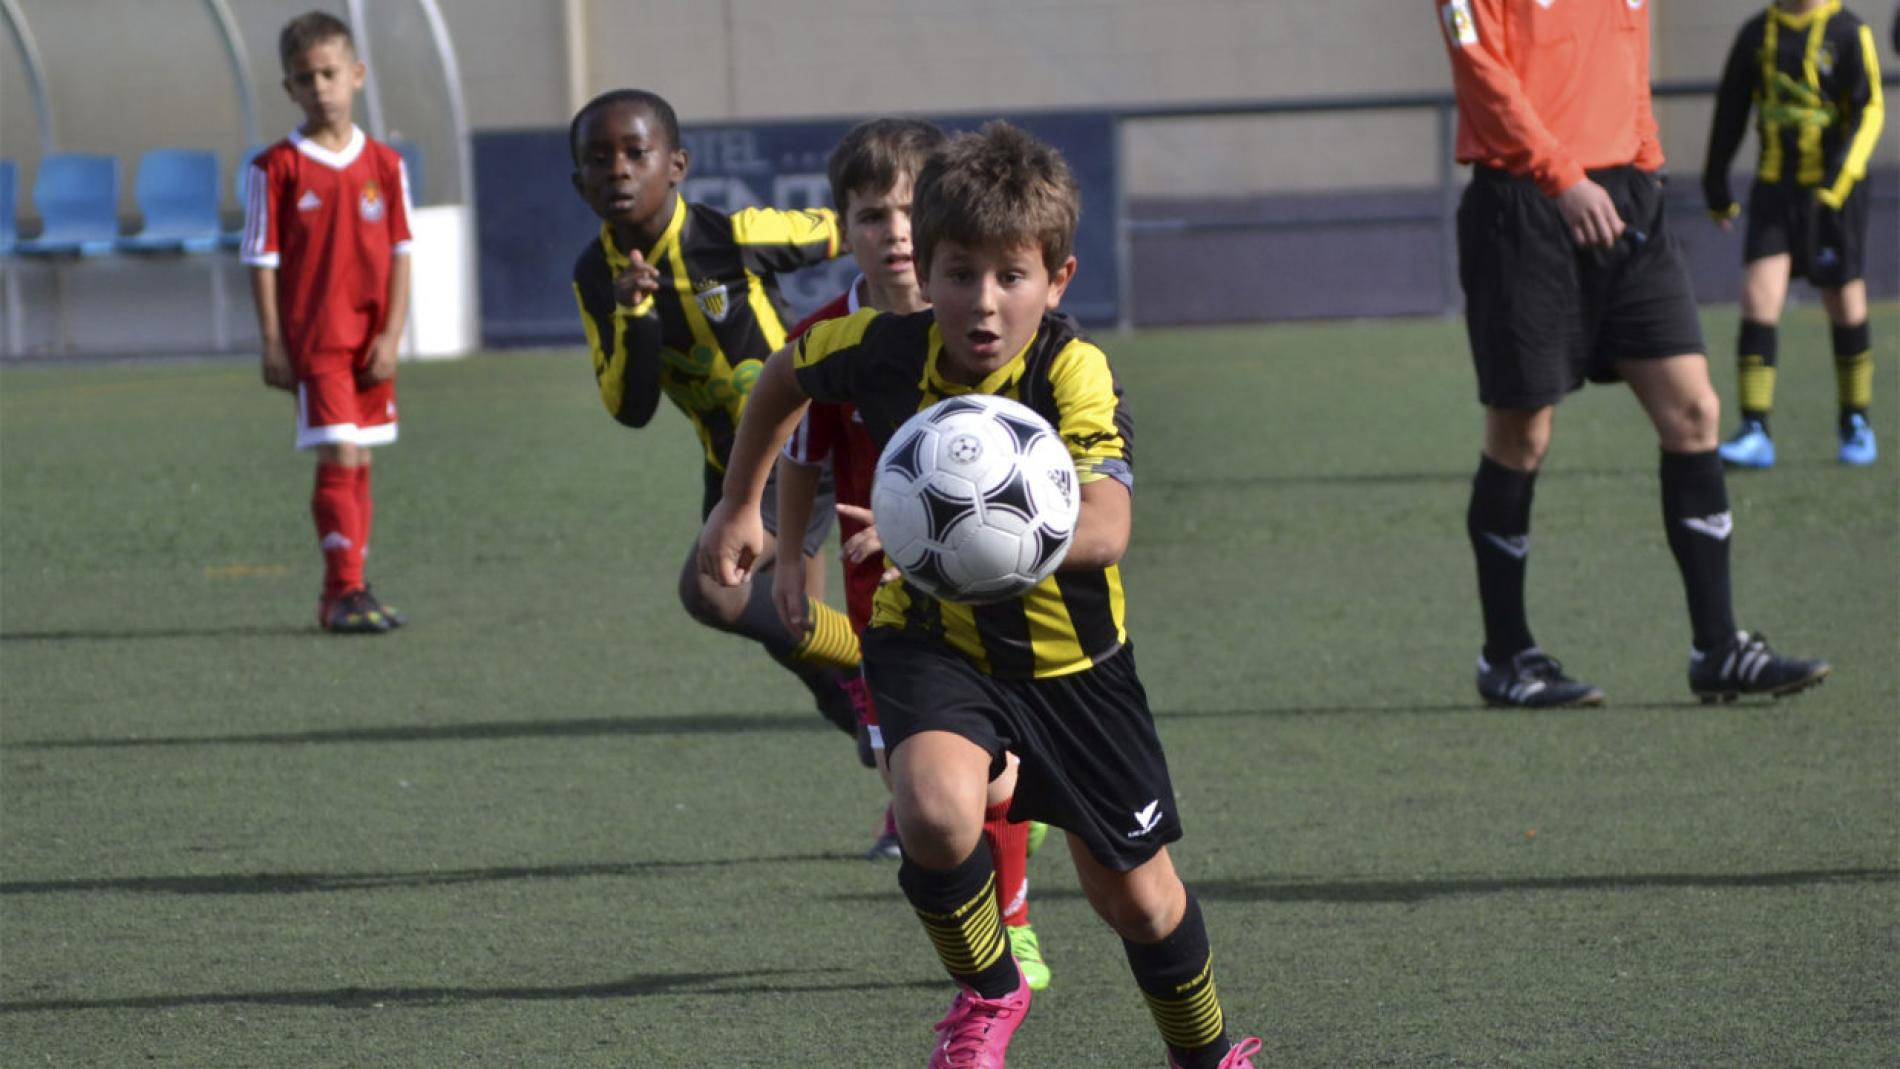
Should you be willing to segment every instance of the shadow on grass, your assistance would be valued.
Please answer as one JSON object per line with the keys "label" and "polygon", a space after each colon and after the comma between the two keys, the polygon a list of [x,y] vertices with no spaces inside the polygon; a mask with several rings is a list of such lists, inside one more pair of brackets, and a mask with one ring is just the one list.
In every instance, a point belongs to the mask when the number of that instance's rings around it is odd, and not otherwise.
{"label": "shadow on grass", "polygon": [[69,629],[0,632],[0,643],[96,641],[131,641],[161,639],[251,638],[316,635],[320,630],[313,624],[307,626],[285,625],[265,625],[128,629],[121,628]]}
{"label": "shadow on grass", "polygon": [[676,872],[734,867],[812,863],[859,862],[857,853],[840,852],[676,861],[658,861],[349,873],[289,872],[66,879],[0,882],[0,896],[108,892],[191,895],[270,895],[435,887],[518,880],[544,880],[661,875]]}
{"label": "shadow on grass", "polygon": [[611,717],[342,728],[306,731],[219,735],[133,737],[8,741],[7,750],[220,746],[280,746],[408,742],[471,741],[574,737],[828,732],[837,730],[812,716],[789,712],[781,714],[735,715],[712,714],[645,717]]}
{"label": "shadow on grass", "polygon": [[[1236,903],[1278,902],[1283,903],[1410,904],[1440,898],[1498,894],[1585,891],[1615,891],[1683,888],[1706,889],[1765,889],[1840,884],[1892,883],[1900,880],[1900,868],[1869,868],[1865,867],[1756,873],[1651,873],[1530,877],[1470,877],[1346,880],[1306,879],[1273,880],[1191,879],[1189,886],[1200,900]],[[1036,892],[1039,900],[1081,897],[1079,890],[1053,888]]]}
{"label": "shadow on grass", "polygon": [[750,997],[760,995],[882,991],[894,988],[939,989],[945,985],[941,979],[902,981],[773,982],[777,979],[842,972],[836,969],[763,970],[645,975],[602,983],[552,986],[331,988],[310,990],[207,992],[191,994],[133,996],[114,998],[21,1000],[0,1002],[0,1013],[55,1012],[100,1009],[170,1009],[215,1005],[239,1005],[352,1009],[373,1009],[396,1005],[432,1005],[502,1001],[558,1001],[637,998],[674,995]]}
{"label": "shadow on grass", "polygon": [[[539,738],[790,733],[824,733],[835,729],[800,712],[777,714],[726,715],[722,714],[585,718],[362,727],[245,734],[57,739],[8,741],[5,748],[10,751],[219,746],[273,746],[478,741]],[[1487,709],[1476,701],[1433,704],[1299,706],[1157,711],[1157,721],[1217,719],[1272,719],[1354,714],[1399,716],[1475,712],[1512,716],[1577,716],[1577,710]],[[1617,703],[1616,710],[1672,710],[1701,708],[1700,703],[1691,698],[1676,702]]]}

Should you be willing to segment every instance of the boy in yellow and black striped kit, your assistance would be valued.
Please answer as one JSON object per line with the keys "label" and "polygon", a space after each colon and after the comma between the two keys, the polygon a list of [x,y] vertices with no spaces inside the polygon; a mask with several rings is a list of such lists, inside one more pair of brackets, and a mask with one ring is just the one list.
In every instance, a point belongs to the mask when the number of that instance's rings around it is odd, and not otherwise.
{"label": "boy in yellow and black striped kit", "polygon": [[929,1069],[1000,1067],[1031,1002],[1031,988],[1010,953],[994,891],[996,869],[982,833],[986,784],[1006,768],[1006,752],[1021,758],[1010,819],[1040,820],[1067,832],[1078,880],[1093,908],[1116,933],[1173,1069],[1252,1069],[1258,1038],[1229,1042],[1202,910],[1176,873],[1167,846],[1183,835],[1170,776],[1130,645],[1120,561],[1132,530],[1133,422],[1105,354],[1056,308],[1076,268],[1071,249],[1081,201],[1072,173],[1055,150],[1004,123],[955,138],[926,162],[916,179],[911,210],[916,273],[930,308],[904,315],[867,310],[822,323],[767,361],[737,434],[720,501],[701,534],[700,567],[727,585],[746,581],[764,539],[760,502],[778,446],[792,433],[808,400],[853,403],[874,443],[885,447],[908,417],[934,404],[974,393],[1007,396],[1036,410],[1059,433],[1076,465],[1079,512],[1074,539],[1058,571],[1019,597],[977,606],[938,599],[907,582],[882,585],[864,639],[865,669],[890,757],[891,784],[903,851],[897,878],[940,963],[959,986],[927,1063]]}
{"label": "boy in yellow and black striped kit", "polygon": [[[687,416],[697,431],[703,454],[702,520],[717,500],[733,436],[763,361],[787,339],[776,274],[833,258],[842,252],[842,233],[832,210],[786,211],[758,207],[729,214],[686,201],[676,190],[689,164],[674,111],[662,96],[624,88],[597,96],[576,114],[570,128],[574,188],[603,223],[576,261],[573,283],[603,404],[616,421],[635,429],[648,424],[663,393]],[[822,550],[833,512],[828,496],[802,535],[810,593],[810,631],[795,633],[779,618],[769,581],[726,590],[699,575],[690,552],[678,577],[681,604],[698,622],[754,640],[805,683],[826,719],[850,735],[857,733],[859,643],[845,615],[817,599],[823,588]],[[800,551],[800,537],[794,533],[787,552]]]}
{"label": "boy in yellow and black striped kit", "polygon": [[1708,209],[1725,230],[1742,211],[1729,189],[1728,168],[1744,136],[1752,107],[1762,149],[1747,207],[1741,325],[1737,346],[1741,425],[1735,437],[1719,447],[1723,461],[1738,467],[1770,468],[1777,458],[1770,428],[1777,362],[1777,328],[1791,277],[1804,277],[1819,290],[1831,323],[1839,405],[1839,461],[1860,467],[1874,463],[1878,449],[1866,416],[1872,399],[1873,362],[1863,268],[1867,227],[1866,168],[1884,121],[1884,104],[1873,31],[1836,0],[1777,0],[1742,26],[1729,53],[1718,95],[1702,180]]}

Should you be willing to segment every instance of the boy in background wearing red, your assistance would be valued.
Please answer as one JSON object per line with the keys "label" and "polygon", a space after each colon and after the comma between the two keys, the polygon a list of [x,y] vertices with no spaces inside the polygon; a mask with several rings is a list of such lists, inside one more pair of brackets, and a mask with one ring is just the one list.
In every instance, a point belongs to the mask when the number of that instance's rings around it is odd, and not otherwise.
{"label": "boy in background wearing red", "polygon": [[262,376],[267,385],[296,394],[297,447],[318,453],[311,509],[325,565],[318,624],[331,633],[376,634],[403,624],[403,615],[377,602],[362,574],[372,517],[370,448],[397,440],[394,376],[408,304],[410,276],[407,179],[396,151],[367,137],[352,121],[353,98],[366,77],[347,24],[326,13],[313,10],[290,21],[279,36],[285,90],[306,115],[301,127],[257,156],[249,183],[241,259],[250,267],[262,347]]}

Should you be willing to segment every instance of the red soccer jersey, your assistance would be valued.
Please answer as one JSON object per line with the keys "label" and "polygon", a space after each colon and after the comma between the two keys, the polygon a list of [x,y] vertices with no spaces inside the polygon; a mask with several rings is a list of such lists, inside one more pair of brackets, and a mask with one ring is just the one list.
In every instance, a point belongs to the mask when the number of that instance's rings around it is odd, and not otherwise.
{"label": "red soccer jersey", "polygon": [[346,350],[362,355],[386,321],[392,256],[407,254],[410,242],[407,180],[399,153],[353,127],[349,143],[338,153],[322,148],[297,131],[256,156],[247,189],[246,222],[240,257],[245,264],[276,269],[278,310],[287,350],[298,366],[317,351]]}
{"label": "red soccer jersey", "polygon": [[[866,431],[854,405],[813,402],[783,451],[792,461],[815,466],[831,459],[836,502],[868,508],[879,450]],[[848,616],[855,631],[862,632],[871,618],[873,602],[884,568],[881,555],[853,565],[846,564],[844,576]],[[863,280],[861,276],[848,290],[796,325],[787,340],[799,338],[817,323],[848,315],[860,309],[859,291]],[[840,517],[841,542],[863,530],[866,524]]]}

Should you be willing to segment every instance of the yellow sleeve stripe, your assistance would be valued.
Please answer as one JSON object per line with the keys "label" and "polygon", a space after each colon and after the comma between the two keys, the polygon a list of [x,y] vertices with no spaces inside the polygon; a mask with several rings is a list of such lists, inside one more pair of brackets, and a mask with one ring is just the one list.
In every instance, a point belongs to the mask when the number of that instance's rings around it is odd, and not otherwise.
{"label": "yellow sleeve stripe", "polygon": [[1854,183],[1865,176],[1867,164],[1874,150],[1884,122],[1884,99],[1875,43],[1871,28],[1863,24],[1859,29],[1864,74],[1870,86],[1870,97],[1861,115],[1859,128],[1849,148],[1836,181],[1819,196],[1837,210],[1845,200]]}
{"label": "yellow sleeve stripe", "polygon": [[[603,404],[610,414],[618,415],[624,398],[627,357],[625,342],[627,319],[641,312],[616,305],[613,314],[613,337],[610,344],[604,344],[595,318],[588,309],[579,285],[575,283],[573,287],[580,312]],[[651,308],[650,298],[642,307]]]}
{"label": "yellow sleeve stripe", "polygon": [[1114,419],[1118,404],[1113,388],[1113,378],[1102,350],[1079,339],[1071,341],[1052,359],[1049,375],[1062,421],[1057,429],[1076,464],[1079,483],[1088,483],[1107,476],[1102,465],[1123,460],[1127,448]]}
{"label": "yellow sleeve stripe", "polygon": [[741,245],[779,245],[797,248],[824,244],[827,259],[836,257],[841,250],[842,236],[835,211],[828,208],[785,210],[752,208],[733,213],[731,219],[734,242]]}
{"label": "yellow sleeve stripe", "polygon": [[835,353],[858,346],[878,314],[875,309],[862,309],[853,315],[827,321],[813,326],[801,339],[795,353],[794,368],[804,368],[817,363]]}

